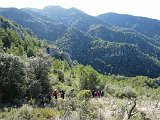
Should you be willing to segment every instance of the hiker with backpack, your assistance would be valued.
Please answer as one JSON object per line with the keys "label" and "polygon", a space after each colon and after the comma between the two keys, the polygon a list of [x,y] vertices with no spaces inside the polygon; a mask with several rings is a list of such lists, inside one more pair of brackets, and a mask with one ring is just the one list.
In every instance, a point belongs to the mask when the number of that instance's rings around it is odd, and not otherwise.
{"label": "hiker with backpack", "polygon": [[43,107],[44,107],[44,101],[45,99],[43,93],[42,93],[37,96],[38,100],[40,103],[39,105]]}
{"label": "hiker with backpack", "polygon": [[100,96],[103,97],[104,95],[104,90],[101,90],[100,92]]}
{"label": "hiker with backpack", "polygon": [[48,103],[50,103],[51,99],[51,92],[50,90],[46,97],[48,99]]}
{"label": "hiker with backpack", "polygon": [[53,93],[54,98],[57,99],[58,97],[58,90],[56,88]]}
{"label": "hiker with backpack", "polygon": [[91,91],[93,99],[95,96],[95,90],[93,89]]}
{"label": "hiker with backpack", "polygon": [[95,96],[98,97],[100,97],[100,91],[98,90],[95,91]]}
{"label": "hiker with backpack", "polygon": [[65,90],[61,90],[60,92],[62,100],[63,99],[64,99],[65,92],[63,91]]}

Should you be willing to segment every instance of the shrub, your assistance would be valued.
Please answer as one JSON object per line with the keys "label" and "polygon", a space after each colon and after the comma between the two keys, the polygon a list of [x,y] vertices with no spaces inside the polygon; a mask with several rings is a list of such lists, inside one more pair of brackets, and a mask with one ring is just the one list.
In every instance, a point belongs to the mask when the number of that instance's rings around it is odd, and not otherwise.
{"label": "shrub", "polygon": [[148,79],[150,80],[145,81],[146,86],[151,87],[149,88],[154,88],[154,89],[158,88],[158,84],[157,84],[156,80]]}
{"label": "shrub", "polygon": [[121,87],[115,86],[111,85],[113,86],[109,85],[107,88],[106,95],[108,93],[112,95],[113,96],[120,98],[126,98],[124,97],[131,99],[132,98],[136,98],[137,96],[137,95],[134,89],[128,86],[126,87]]}
{"label": "shrub", "polygon": [[55,114],[53,110],[45,108],[46,109],[42,108],[37,108],[32,110],[32,114],[35,115],[40,119],[51,119],[52,117],[52,120],[55,116]]}
{"label": "shrub", "polygon": [[95,110],[94,106],[91,105],[89,101],[86,101],[84,100],[80,102],[79,107],[79,111],[78,109],[79,115],[79,119],[82,120],[96,120],[98,116],[97,113],[96,108]]}
{"label": "shrub", "polygon": [[46,59],[45,59],[41,57],[33,57],[35,58],[30,58],[29,61],[29,68],[30,68],[28,72],[29,84],[28,88],[28,92],[31,96],[29,97],[36,97],[41,93],[45,94],[48,93],[49,89],[51,88],[50,84],[50,80],[48,74],[50,69],[51,63],[50,65],[50,60],[47,59],[47,56]]}
{"label": "shrub", "polygon": [[59,81],[64,82],[64,73],[63,72],[59,70],[60,71],[57,71]]}
{"label": "shrub", "polygon": [[78,94],[78,98],[81,100],[89,100],[87,99],[91,98],[91,91],[89,90],[81,90]]}
{"label": "shrub", "polygon": [[0,118],[0,119],[11,120],[43,120],[50,119],[54,119],[55,115],[54,111],[50,109],[45,108],[41,109],[43,108],[32,108],[32,107],[27,105],[23,105],[21,108],[17,109],[12,109],[9,111],[3,112]]}
{"label": "shrub", "polygon": [[122,90],[117,91],[117,92],[116,96],[120,98],[126,98],[124,97],[131,99],[132,98],[136,98],[137,95],[136,94],[133,88],[127,86],[127,87],[122,88]]}
{"label": "shrub", "polygon": [[88,65],[89,66],[87,66],[83,68],[82,69],[80,74],[79,87],[81,90],[88,89],[92,89],[96,88],[96,85],[97,87],[100,83],[100,80],[98,78],[98,74],[92,67]]}
{"label": "shrub", "polygon": [[67,86],[72,86],[72,82],[71,78],[67,77],[66,79],[65,77],[65,82]]}
{"label": "shrub", "polygon": [[23,97],[26,91],[26,83],[28,82],[27,79],[26,66],[20,57],[14,56],[7,54],[0,53],[0,94],[2,95],[0,95],[3,102],[15,102]]}

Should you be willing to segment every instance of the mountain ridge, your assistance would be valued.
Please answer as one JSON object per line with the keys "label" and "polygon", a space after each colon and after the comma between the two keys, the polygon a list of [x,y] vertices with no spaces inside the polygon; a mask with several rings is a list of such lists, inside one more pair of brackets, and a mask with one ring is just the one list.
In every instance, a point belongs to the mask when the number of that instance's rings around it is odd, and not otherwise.
{"label": "mountain ridge", "polygon": [[[105,22],[106,22],[122,27],[126,27],[133,28],[137,31],[142,33],[152,38],[156,35],[159,35],[160,33],[159,31],[160,27],[160,22],[159,20],[145,17],[135,16],[125,14],[109,13],[105,13],[103,14],[102,14],[98,16],[97,17]],[[149,29],[146,28],[149,27]]]}
{"label": "mountain ridge", "polygon": [[[30,28],[38,38],[45,39],[50,43],[56,44],[59,49],[66,52],[70,54],[71,58],[85,65],[90,64],[101,73],[107,73],[124,75],[129,76],[143,75],[151,77],[158,77],[160,73],[156,72],[159,68],[160,50],[160,35],[157,31],[152,35],[148,35],[144,34],[144,28],[145,28],[148,33],[150,28],[145,27],[142,29],[138,28],[138,29],[133,28],[135,21],[127,24],[133,27],[129,27],[126,25],[120,26],[104,21],[107,19],[104,19],[92,16],[86,14],[81,11],[74,8],[68,9],[63,8],[59,6],[48,6],[48,7],[41,9],[28,8],[18,9],[12,9],[12,13],[10,13],[10,9],[0,9],[0,15],[7,16],[11,19],[16,21],[24,27]],[[155,25],[154,20],[150,20],[149,18],[144,18],[144,24],[145,21],[153,21],[152,27]],[[127,19],[137,19],[137,17],[127,15]],[[18,17],[19,13],[24,18],[26,17],[24,20]],[[120,23],[124,23],[117,18],[115,21],[120,21]],[[122,20],[124,15],[120,15]],[[125,66],[131,66],[129,69]],[[143,65],[145,70],[141,69]],[[131,60],[132,56],[135,61]],[[154,73],[149,69],[153,69]],[[148,73],[149,70],[152,74]],[[155,28],[156,30],[159,28]],[[148,65],[144,63],[150,64]],[[147,22],[146,25],[149,23]],[[6,10],[6,12],[3,11]]]}

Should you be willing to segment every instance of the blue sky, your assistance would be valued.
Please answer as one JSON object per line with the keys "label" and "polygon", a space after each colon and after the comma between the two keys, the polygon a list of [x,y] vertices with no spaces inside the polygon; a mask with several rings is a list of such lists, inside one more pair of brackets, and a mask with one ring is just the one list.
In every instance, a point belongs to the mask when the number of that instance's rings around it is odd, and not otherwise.
{"label": "blue sky", "polygon": [[91,15],[95,16],[103,13],[112,12],[120,13],[125,14],[129,14],[133,15],[140,16],[148,17],[158,19],[160,20],[160,0],[0,0],[0,7],[15,7],[19,8],[28,7],[38,8],[42,8],[48,5],[59,5],[65,8],[67,8],[74,7],[83,11]]}

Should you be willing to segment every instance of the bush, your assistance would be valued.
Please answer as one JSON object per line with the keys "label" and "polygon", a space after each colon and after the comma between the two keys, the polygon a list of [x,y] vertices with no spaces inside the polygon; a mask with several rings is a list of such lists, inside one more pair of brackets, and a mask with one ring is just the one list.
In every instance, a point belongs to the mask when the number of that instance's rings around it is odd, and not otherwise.
{"label": "bush", "polygon": [[138,97],[137,96],[136,93],[134,89],[128,86],[126,87],[121,87],[121,88],[117,86],[108,86],[106,93],[108,93],[115,97],[121,98],[125,98],[125,97],[129,99],[134,98]]}
{"label": "bush", "polygon": [[68,86],[72,86],[72,82],[71,78],[67,77],[66,79],[65,77],[65,84]]}
{"label": "bush", "polygon": [[27,52],[27,57],[31,57],[34,56],[34,53],[32,49],[29,49]]}
{"label": "bush", "polygon": [[55,115],[54,111],[50,109],[45,108],[41,109],[43,108],[33,108],[27,105],[23,105],[21,108],[17,109],[12,109],[9,111],[3,112],[0,118],[0,119],[11,120],[43,120],[50,119],[54,119]]}
{"label": "bush", "polygon": [[93,108],[95,107],[91,105],[89,101],[84,101],[86,100],[82,101],[81,101],[79,105],[79,111],[78,109],[79,115],[79,119],[82,120],[94,120],[99,119],[96,117],[98,117],[97,113],[96,108]]}
{"label": "bush", "polygon": [[60,71],[57,71],[59,81],[64,82],[64,73],[63,72],[59,70]]}
{"label": "bush", "polygon": [[36,97],[41,93],[46,94],[48,93],[50,88],[51,88],[50,84],[50,80],[48,75],[50,68],[50,61],[47,59],[45,59],[41,57],[33,57],[35,58],[30,58],[29,61],[29,68],[30,68],[28,72],[29,84],[28,89],[28,93],[32,96],[29,96],[34,98]]}
{"label": "bush", "polygon": [[131,99],[132,98],[136,98],[137,95],[136,94],[133,88],[126,86],[128,87],[125,87],[121,90],[117,91],[117,92],[116,96],[120,98],[126,98],[124,97]]}
{"label": "bush", "polygon": [[87,99],[91,98],[91,91],[89,90],[81,90],[78,94],[78,98],[81,100],[89,100]]}
{"label": "bush", "polygon": [[154,89],[158,88],[158,84],[157,84],[156,80],[148,79],[150,80],[145,81],[146,86],[151,87],[149,88],[154,88]]}
{"label": "bush", "polygon": [[27,80],[26,66],[25,65],[23,61],[18,57],[7,54],[0,53],[0,96],[2,100],[2,102],[15,102],[23,97],[26,92],[27,87],[26,85],[28,81]]}
{"label": "bush", "polygon": [[42,108],[37,108],[32,110],[32,114],[35,115],[40,119],[51,119],[52,117],[52,120],[55,116],[55,114],[53,110],[45,108],[46,109]]}
{"label": "bush", "polygon": [[88,65],[89,66],[87,66],[83,68],[82,69],[80,75],[79,86],[80,90],[91,89],[89,90],[94,89],[95,89],[97,85],[98,86],[100,84],[100,80],[98,79],[98,75],[97,71],[95,71],[92,67]]}

